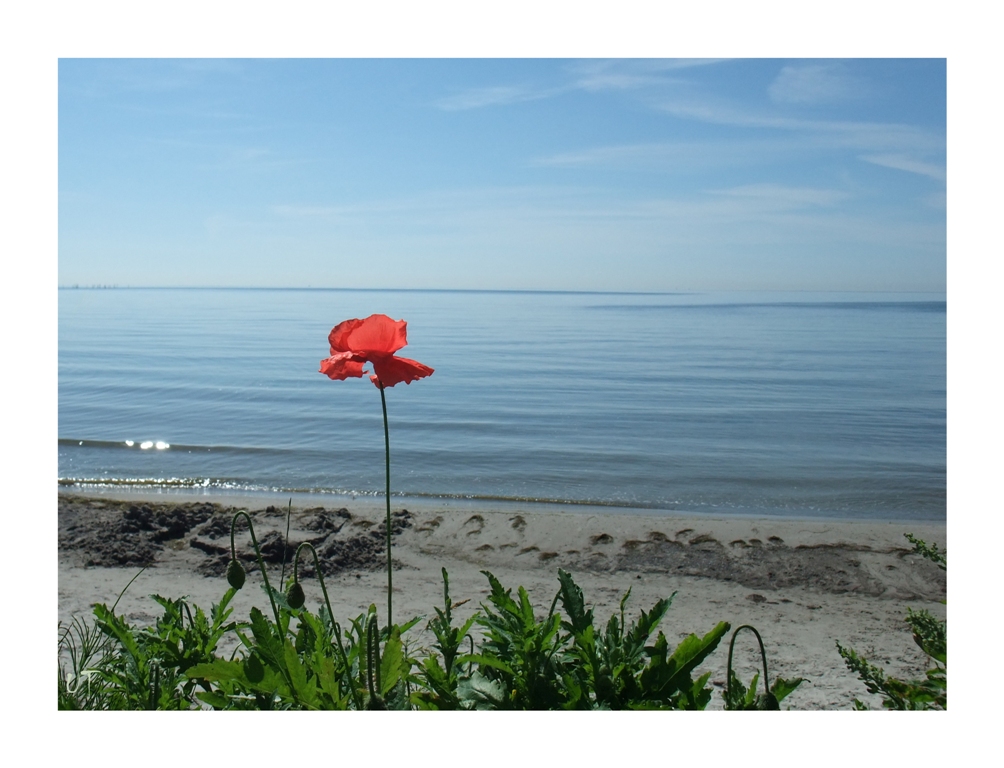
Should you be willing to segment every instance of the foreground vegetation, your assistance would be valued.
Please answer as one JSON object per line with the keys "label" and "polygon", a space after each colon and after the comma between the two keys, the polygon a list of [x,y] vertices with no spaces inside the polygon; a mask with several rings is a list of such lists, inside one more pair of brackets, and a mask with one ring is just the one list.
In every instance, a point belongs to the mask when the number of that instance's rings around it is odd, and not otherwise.
{"label": "foreground vegetation", "polygon": [[[181,599],[153,596],[164,612],[153,627],[136,627],[103,603],[94,606],[92,619],[61,628],[58,698],[59,709],[395,709],[400,710],[703,709],[711,702],[710,672],[694,676],[731,628],[722,621],[702,635],[691,634],[673,648],[658,626],[671,606],[672,595],[628,622],[625,613],[631,590],[621,599],[619,612],[599,624],[570,574],[558,570],[559,587],[546,613],[535,611],[525,588],[507,589],[489,571],[483,571],[491,590],[487,600],[463,624],[456,621],[447,570],[443,569],[443,602],[426,626],[435,640],[431,648],[418,647],[409,634],[421,619],[380,627],[375,606],[342,626],[335,620],[320,567],[316,567],[324,602],[317,614],[306,609],[304,591],[298,577],[300,555],[310,544],[298,549],[286,591],[273,589],[261,560],[262,588],[269,597],[272,617],[253,607],[246,620],[233,620],[230,603],[247,578],[236,557],[228,571],[229,590],[208,612]],[[765,654],[762,692],[757,692],[759,674],[745,687],[731,670],[731,646],[724,703],[727,709],[773,709],[803,681],[776,679],[769,690]],[[240,645],[228,659],[219,652],[222,639],[233,632]]]}
{"label": "foreground vegetation", "polygon": [[[443,568],[443,604],[425,625],[434,641],[428,649],[413,639],[422,617],[380,627],[375,605],[343,626],[335,619],[316,553],[308,543],[297,550],[285,591],[272,588],[251,529],[271,617],[254,607],[246,619],[233,620],[231,602],[248,577],[235,556],[227,572],[229,588],[208,612],[186,600],[152,596],[164,612],[153,626],[133,626],[111,606],[95,604],[92,616],[60,627],[58,693],[59,710],[151,709],[278,710],[288,709],[469,710],[705,709],[712,700],[711,673],[697,674],[732,628],[722,621],[702,635],[690,634],[674,647],[658,627],[670,608],[675,593],[629,621],[625,614],[631,590],[622,597],[618,612],[600,623],[570,573],[558,570],[558,589],[546,612],[535,609],[525,588],[507,589],[489,571],[483,571],[491,590],[486,600],[465,622],[456,621],[447,570]],[[947,705],[947,626],[925,610],[910,611],[906,620],[933,666],[922,681],[900,681],[837,642],[837,648],[847,665],[888,709],[944,709]],[[763,641],[756,629],[745,624],[731,634],[722,699],[725,710],[780,709],[780,703],[803,682],[802,678],[769,680]],[[744,629],[756,637],[763,666],[747,686],[734,674],[732,662],[736,639]],[[312,554],[323,602],[316,614],[305,608],[305,593],[298,574],[302,553]],[[909,535],[916,552],[946,568],[945,553]],[[219,650],[236,640],[237,648],[228,657]]]}

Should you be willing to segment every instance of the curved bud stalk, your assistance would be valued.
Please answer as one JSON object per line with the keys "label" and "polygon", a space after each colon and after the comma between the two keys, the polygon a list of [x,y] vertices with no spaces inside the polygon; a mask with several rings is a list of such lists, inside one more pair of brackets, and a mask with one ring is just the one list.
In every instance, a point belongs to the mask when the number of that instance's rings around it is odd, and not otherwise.
{"label": "curved bud stalk", "polygon": [[298,568],[301,551],[305,548],[309,549],[314,559],[315,569],[321,588],[328,614],[331,621],[334,634],[334,644],[337,650],[346,676],[349,689],[358,709],[362,709],[362,702],[352,680],[350,666],[342,643],[340,628],[335,619],[327,590],[324,582],[323,573],[316,550],[310,542],[303,542],[298,546],[293,559],[293,583],[287,593],[287,601],[292,608],[297,609],[303,606],[305,602],[305,596],[298,578]]}
{"label": "curved bud stalk", "polygon": [[243,567],[236,559],[235,536],[236,526],[238,518],[242,516],[247,520],[257,560],[261,571],[276,623],[277,629],[282,632],[279,612],[274,599],[272,590],[267,577],[267,572],[255,534],[252,521],[247,510],[240,510],[232,517],[231,530],[231,561],[227,571],[228,581],[233,588],[239,589],[243,586],[245,579],[245,573]]}
{"label": "curved bud stalk", "polygon": [[[758,641],[763,667],[763,681],[765,692],[763,703],[763,708],[767,710],[780,710],[778,698],[772,693],[769,684],[767,662],[763,641],[758,631],[751,625],[742,625],[735,630],[730,642],[727,666],[726,701],[732,703],[732,684],[734,676],[733,669],[733,654],[736,638],[741,630],[746,629],[752,631]],[[751,696],[756,691],[750,691]],[[754,678],[754,686],[756,681]]]}

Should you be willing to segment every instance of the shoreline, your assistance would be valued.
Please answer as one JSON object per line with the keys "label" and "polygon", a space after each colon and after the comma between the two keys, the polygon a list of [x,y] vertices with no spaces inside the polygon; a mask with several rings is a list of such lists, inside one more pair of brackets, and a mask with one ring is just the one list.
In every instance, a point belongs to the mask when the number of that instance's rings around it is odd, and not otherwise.
{"label": "shoreline", "polygon": [[[620,597],[630,588],[629,621],[661,599],[676,595],[660,628],[672,643],[691,633],[704,634],[720,620],[757,626],[765,640],[771,675],[808,678],[785,702],[796,709],[850,709],[854,697],[875,706],[878,702],[836,654],[835,642],[851,647],[895,677],[922,677],[925,660],[903,620],[908,606],[945,617],[945,573],[911,552],[906,531],[944,549],[945,524],[748,518],[667,514],[543,511],[535,505],[438,504],[417,506],[394,496],[395,621],[422,614],[427,620],[442,600],[442,567],[448,569],[453,600],[471,600],[456,615],[463,621],[489,593],[483,569],[494,573],[507,588],[526,587],[537,611],[545,611],[557,589],[557,568],[569,570],[600,622],[619,610]],[[58,615],[61,621],[88,614],[94,602],[111,602],[145,562],[150,564],[122,599],[118,610],[134,623],[153,622],[160,609],[147,595],[187,596],[206,609],[226,591],[220,563],[229,558],[229,513],[225,507],[250,509],[260,544],[283,542],[289,493],[271,500],[222,494],[69,494],[60,488]],[[294,500],[289,542],[316,541],[337,616],[342,623],[375,603],[383,616],[386,603],[385,551],[377,531],[385,516],[383,499],[326,499],[303,507]],[[251,606],[268,601],[256,585],[237,594],[234,616],[246,616]],[[713,683],[724,683],[726,642],[707,660]],[[303,578],[309,606],[320,597],[315,578]],[[250,541],[243,523],[236,538],[240,557],[246,557]],[[737,644],[742,678],[752,676],[754,658],[745,659]],[[420,623],[413,631],[419,644],[430,645]],[[268,565],[272,581],[279,579],[279,559]],[[259,574],[249,571],[248,582],[259,582]],[[717,692],[710,708],[721,702]]]}
{"label": "shoreline", "polygon": [[[719,508],[686,510],[602,502],[546,500],[496,497],[422,496],[391,493],[392,507],[406,507],[428,511],[443,509],[474,512],[483,510],[516,511],[527,509],[532,513],[561,513],[591,515],[596,514],[706,519],[743,519],[747,520],[837,523],[891,524],[913,526],[944,526],[946,521],[896,517],[885,517],[873,520],[866,517],[800,513],[770,515],[755,511],[736,511]],[[202,501],[226,503],[251,509],[271,505],[284,507],[291,499],[294,506],[354,506],[386,509],[383,491],[365,495],[318,491],[290,491],[181,487],[159,487],[147,485],[125,486],[111,486],[67,484],[60,482],[56,490],[59,495],[72,495],[134,501]]]}

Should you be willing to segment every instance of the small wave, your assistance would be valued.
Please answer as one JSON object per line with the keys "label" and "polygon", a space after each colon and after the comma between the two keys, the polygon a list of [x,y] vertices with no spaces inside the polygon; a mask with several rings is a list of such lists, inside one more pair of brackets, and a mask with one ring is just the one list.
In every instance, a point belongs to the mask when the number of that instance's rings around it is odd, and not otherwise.
{"label": "small wave", "polygon": [[[375,498],[383,496],[383,491],[313,487],[290,487],[274,486],[231,479],[209,478],[148,477],[134,478],[108,477],[62,477],[57,480],[60,487],[74,487],[82,489],[107,489],[124,488],[147,489],[200,489],[233,492],[326,495],[341,497],[352,497]],[[434,500],[514,503],[645,509],[666,509],[667,505],[633,501],[524,496],[497,494],[430,493],[426,492],[391,492],[391,497]]]}
{"label": "small wave", "polygon": [[62,487],[97,488],[183,489],[203,489],[258,493],[326,494],[342,496],[380,496],[383,492],[374,490],[355,490],[320,488],[305,488],[276,486],[231,479],[217,478],[141,477],[130,478],[116,477],[59,477],[57,483]]}
{"label": "small wave", "polygon": [[131,487],[170,488],[193,488],[226,487],[228,483],[209,479],[191,478],[84,478],[62,477],[58,479],[59,486],[98,487]]}
{"label": "small wave", "polygon": [[172,443],[162,440],[140,439],[110,440],[67,438],[58,438],[58,445],[68,447],[80,447],[113,450],[165,450],[182,451],[190,453],[216,453],[269,454],[282,453],[286,449],[227,445],[201,445]]}

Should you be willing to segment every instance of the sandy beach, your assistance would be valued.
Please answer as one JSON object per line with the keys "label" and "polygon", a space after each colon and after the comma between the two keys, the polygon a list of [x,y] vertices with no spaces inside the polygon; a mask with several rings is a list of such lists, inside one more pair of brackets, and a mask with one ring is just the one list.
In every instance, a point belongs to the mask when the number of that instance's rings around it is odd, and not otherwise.
{"label": "sandy beach", "polygon": [[[601,623],[617,610],[623,594],[630,588],[629,619],[676,592],[661,629],[673,644],[690,633],[705,634],[719,621],[757,626],[766,645],[770,674],[807,679],[783,704],[795,710],[850,709],[854,698],[879,706],[839,657],[834,641],[854,649],[896,677],[922,676],[926,662],[903,620],[908,607],[945,617],[946,573],[914,553],[903,535],[907,531],[942,548],[946,546],[944,525],[703,516],[468,502],[404,504],[394,499],[394,618],[398,623],[417,614],[430,617],[442,602],[441,567],[448,569],[453,600],[469,600],[455,614],[464,620],[488,594],[487,569],[507,587],[524,586],[540,612],[545,613],[558,588],[557,569],[570,571]],[[92,603],[111,603],[141,567],[148,566],[119,602],[118,610],[135,623],[153,622],[160,608],[148,595],[187,596],[206,609],[224,593],[230,518],[238,508],[250,509],[273,583],[278,582],[286,523],[286,500],[203,495],[193,496],[123,493],[83,496],[60,489],[58,611],[60,622],[89,614]],[[382,618],[386,608],[386,576],[381,523],[385,514],[379,499],[333,499],[293,501],[289,540],[292,546],[308,540],[318,549],[337,619],[344,622],[376,603]],[[234,600],[235,616],[245,617],[253,604],[268,609],[259,574],[249,567],[248,584]],[[755,672],[752,635],[744,635],[737,646],[738,672],[747,681]],[[724,686],[728,645],[724,642],[705,664],[718,691]],[[315,577],[303,578],[308,607],[315,609],[322,598]],[[246,523],[238,528],[237,547],[243,558],[252,554]],[[432,645],[423,621],[412,632],[415,645]],[[709,709],[721,709],[721,697],[716,694]]]}

